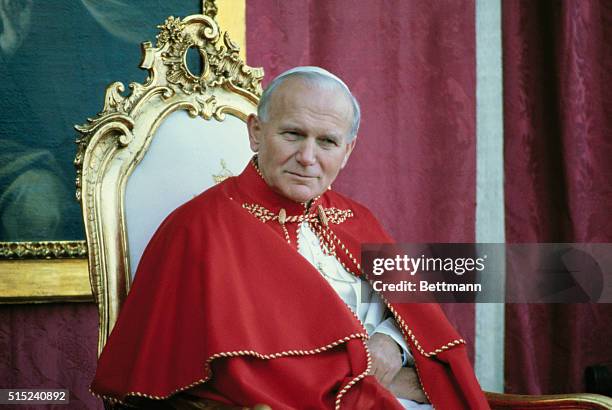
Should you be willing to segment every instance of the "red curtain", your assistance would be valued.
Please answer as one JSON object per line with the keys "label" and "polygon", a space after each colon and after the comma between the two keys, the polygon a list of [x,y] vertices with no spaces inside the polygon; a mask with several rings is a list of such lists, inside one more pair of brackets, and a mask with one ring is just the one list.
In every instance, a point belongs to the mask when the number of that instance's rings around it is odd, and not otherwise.
{"label": "red curtain", "polygon": [[[566,0],[560,1],[504,0],[503,5],[504,112],[506,221],[507,242],[612,242],[612,105],[609,95],[612,88],[612,3],[605,0]],[[601,363],[612,363],[612,305],[576,305],[508,305],[506,309],[506,383],[508,392],[539,394],[584,391],[583,373],[586,366]]]}
{"label": "red curtain", "polygon": [[[297,65],[319,65],[335,73],[345,80],[361,103],[363,116],[357,146],[347,167],[333,188],[369,206],[396,240],[406,242],[472,242],[475,238],[475,9],[474,1],[409,1],[357,2],[348,0],[316,1],[294,0],[290,1],[262,0],[247,3],[247,49],[249,66],[264,66],[267,81],[283,71]],[[474,323],[474,305],[445,305],[448,314],[473,349]]]}
{"label": "red curtain", "polygon": [[[0,388],[29,389],[69,389],[69,406],[55,405],[59,408],[103,409],[102,403],[89,390],[89,385],[94,375],[97,357],[97,345],[98,323],[96,306],[91,303],[55,303],[47,304],[0,305]],[[27,406],[14,406],[21,408],[32,408]]]}

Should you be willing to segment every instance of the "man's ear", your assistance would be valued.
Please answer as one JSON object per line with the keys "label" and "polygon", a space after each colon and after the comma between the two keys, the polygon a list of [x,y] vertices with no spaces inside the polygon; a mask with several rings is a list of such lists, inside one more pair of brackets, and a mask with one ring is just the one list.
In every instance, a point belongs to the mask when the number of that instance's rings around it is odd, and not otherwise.
{"label": "man's ear", "polygon": [[346,145],[346,151],[341,167],[341,169],[344,168],[347,163],[350,156],[354,147],[356,144],[356,136],[351,142]]}
{"label": "man's ear", "polygon": [[248,130],[250,147],[253,152],[258,152],[261,140],[262,134],[262,124],[258,116],[254,114],[250,114],[247,119],[247,126]]}

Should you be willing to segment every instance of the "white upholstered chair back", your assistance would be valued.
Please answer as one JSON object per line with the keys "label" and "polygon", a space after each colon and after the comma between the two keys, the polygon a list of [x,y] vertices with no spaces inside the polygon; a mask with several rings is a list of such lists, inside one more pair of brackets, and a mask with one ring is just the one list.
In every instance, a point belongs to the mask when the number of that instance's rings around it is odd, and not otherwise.
{"label": "white upholstered chair back", "polygon": [[130,268],[130,272],[133,277],[145,247],[160,224],[174,209],[230,175],[238,175],[244,168],[253,154],[249,147],[246,125],[243,121],[231,115],[226,116],[223,122],[212,119],[207,121],[199,117],[191,119],[186,111],[177,111],[169,115],[154,134],[146,155],[134,170],[128,179],[125,195],[125,206]]}

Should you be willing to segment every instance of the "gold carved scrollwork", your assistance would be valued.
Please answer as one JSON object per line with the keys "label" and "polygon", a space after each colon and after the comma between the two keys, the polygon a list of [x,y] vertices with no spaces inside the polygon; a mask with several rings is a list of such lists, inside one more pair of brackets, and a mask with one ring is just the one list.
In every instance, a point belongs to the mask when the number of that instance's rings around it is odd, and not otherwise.
{"label": "gold carved scrollwork", "polygon": [[203,8],[203,14],[204,14],[214,19],[215,19],[216,15],[217,15],[218,9],[215,3],[215,0],[204,0],[202,10]]}
{"label": "gold carved scrollwork", "polygon": [[[239,55],[240,50],[237,44],[231,41],[227,32],[223,34],[221,42],[219,28],[213,20],[208,18],[202,19],[202,26],[195,30],[188,30],[186,25],[178,18],[169,17],[163,25],[157,26],[161,30],[157,37],[157,48],[168,45],[168,49],[162,56],[165,64],[169,67],[167,77],[169,82],[180,86],[187,93],[198,92],[210,87],[223,84],[227,82],[236,87],[244,89],[256,95],[261,95],[261,80],[263,73],[261,69],[250,68],[243,63]],[[191,47],[197,47],[202,58],[203,66],[202,74],[198,76],[191,73],[187,67],[185,60],[186,51]]]}
{"label": "gold carved scrollwork", "polygon": [[[217,101],[215,97],[216,96],[212,96],[207,99],[203,99],[202,97],[196,96],[195,98],[199,105],[199,110],[200,114],[204,119],[208,120],[212,118],[215,113],[215,109],[217,105]],[[194,118],[197,114],[198,110],[193,110],[190,113]],[[223,119],[217,118],[219,120]]]}
{"label": "gold carved scrollwork", "polygon": [[[254,102],[262,93],[261,80],[263,76],[263,69],[248,67],[240,58],[238,45],[231,40],[227,32],[222,33],[217,24],[210,16],[209,10],[217,10],[213,2],[205,2],[204,7],[208,15],[194,15],[183,20],[171,16],[159,27],[160,31],[157,37],[157,48],[149,42],[142,43],[143,57],[141,67],[150,71],[146,84],[133,83],[129,85],[131,92],[129,96],[124,96],[125,86],[119,82],[113,83],[107,87],[102,111],[95,118],[89,118],[87,124],[75,126],[80,135],[76,142],[79,148],[74,162],[77,169],[76,187],[78,200],[82,201],[81,188],[83,175],[83,160],[84,152],[94,135],[112,137],[117,145],[108,149],[126,147],[133,139],[134,114],[139,113],[139,105],[157,96],[166,99],[176,98],[176,93],[194,95],[193,100],[183,102],[192,106],[187,109],[192,116],[199,115],[206,119],[214,118],[223,121],[225,111],[232,112],[241,111],[235,107],[219,104],[209,93],[209,88],[221,87],[241,95]],[[202,56],[203,69],[199,77],[189,71],[185,61],[186,52],[191,47],[196,47]]]}
{"label": "gold carved scrollwork", "polygon": [[0,242],[0,259],[48,259],[71,258],[80,258],[85,257],[87,253],[87,249],[85,241],[51,241],[47,242]]}

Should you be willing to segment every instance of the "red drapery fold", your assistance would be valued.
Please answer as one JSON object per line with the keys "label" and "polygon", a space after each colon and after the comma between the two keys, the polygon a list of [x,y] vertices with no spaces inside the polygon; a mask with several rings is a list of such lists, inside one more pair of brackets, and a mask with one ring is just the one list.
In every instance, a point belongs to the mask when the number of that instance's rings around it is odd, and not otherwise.
{"label": "red drapery fold", "polygon": [[0,306],[0,384],[1,388],[28,389],[68,389],[70,394],[70,406],[57,405],[57,408],[75,408],[102,409],[102,403],[89,392],[89,384],[95,373],[97,341],[97,328],[98,324],[96,306],[91,303],[56,303],[52,304],[8,305]]}
{"label": "red drapery fold", "polygon": [[[602,0],[576,0],[554,1],[507,0],[502,2],[503,24],[506,233],[508,242],[612,242],[612,104],[608,95],[612,84],[612,54],[608,51],[612,40],[612,3]],[[538,394],[584,391],[583,373],[586,366],[599,363],[612,362],[612,305],[508,305],[506,309],[506,387],[509,392]]]}
{"label": "red drapery fold", "polygon": [[[325,1],[285,1],[263,0],[247,3],[247,49],[249,65],[265,67],[266,82],[283,71],[297,65],[318,65],[335,73],[345,80],[360,102],[363,116],[357,146],[347,166],[333,188],[369,206],[396,240],[406,242],[469,242],[475,239],[475,8],[473,1],[387,1],[383,2]],[[449,317],[468,341],[472,355],[474,334],[474,305],[445,305]]]}

